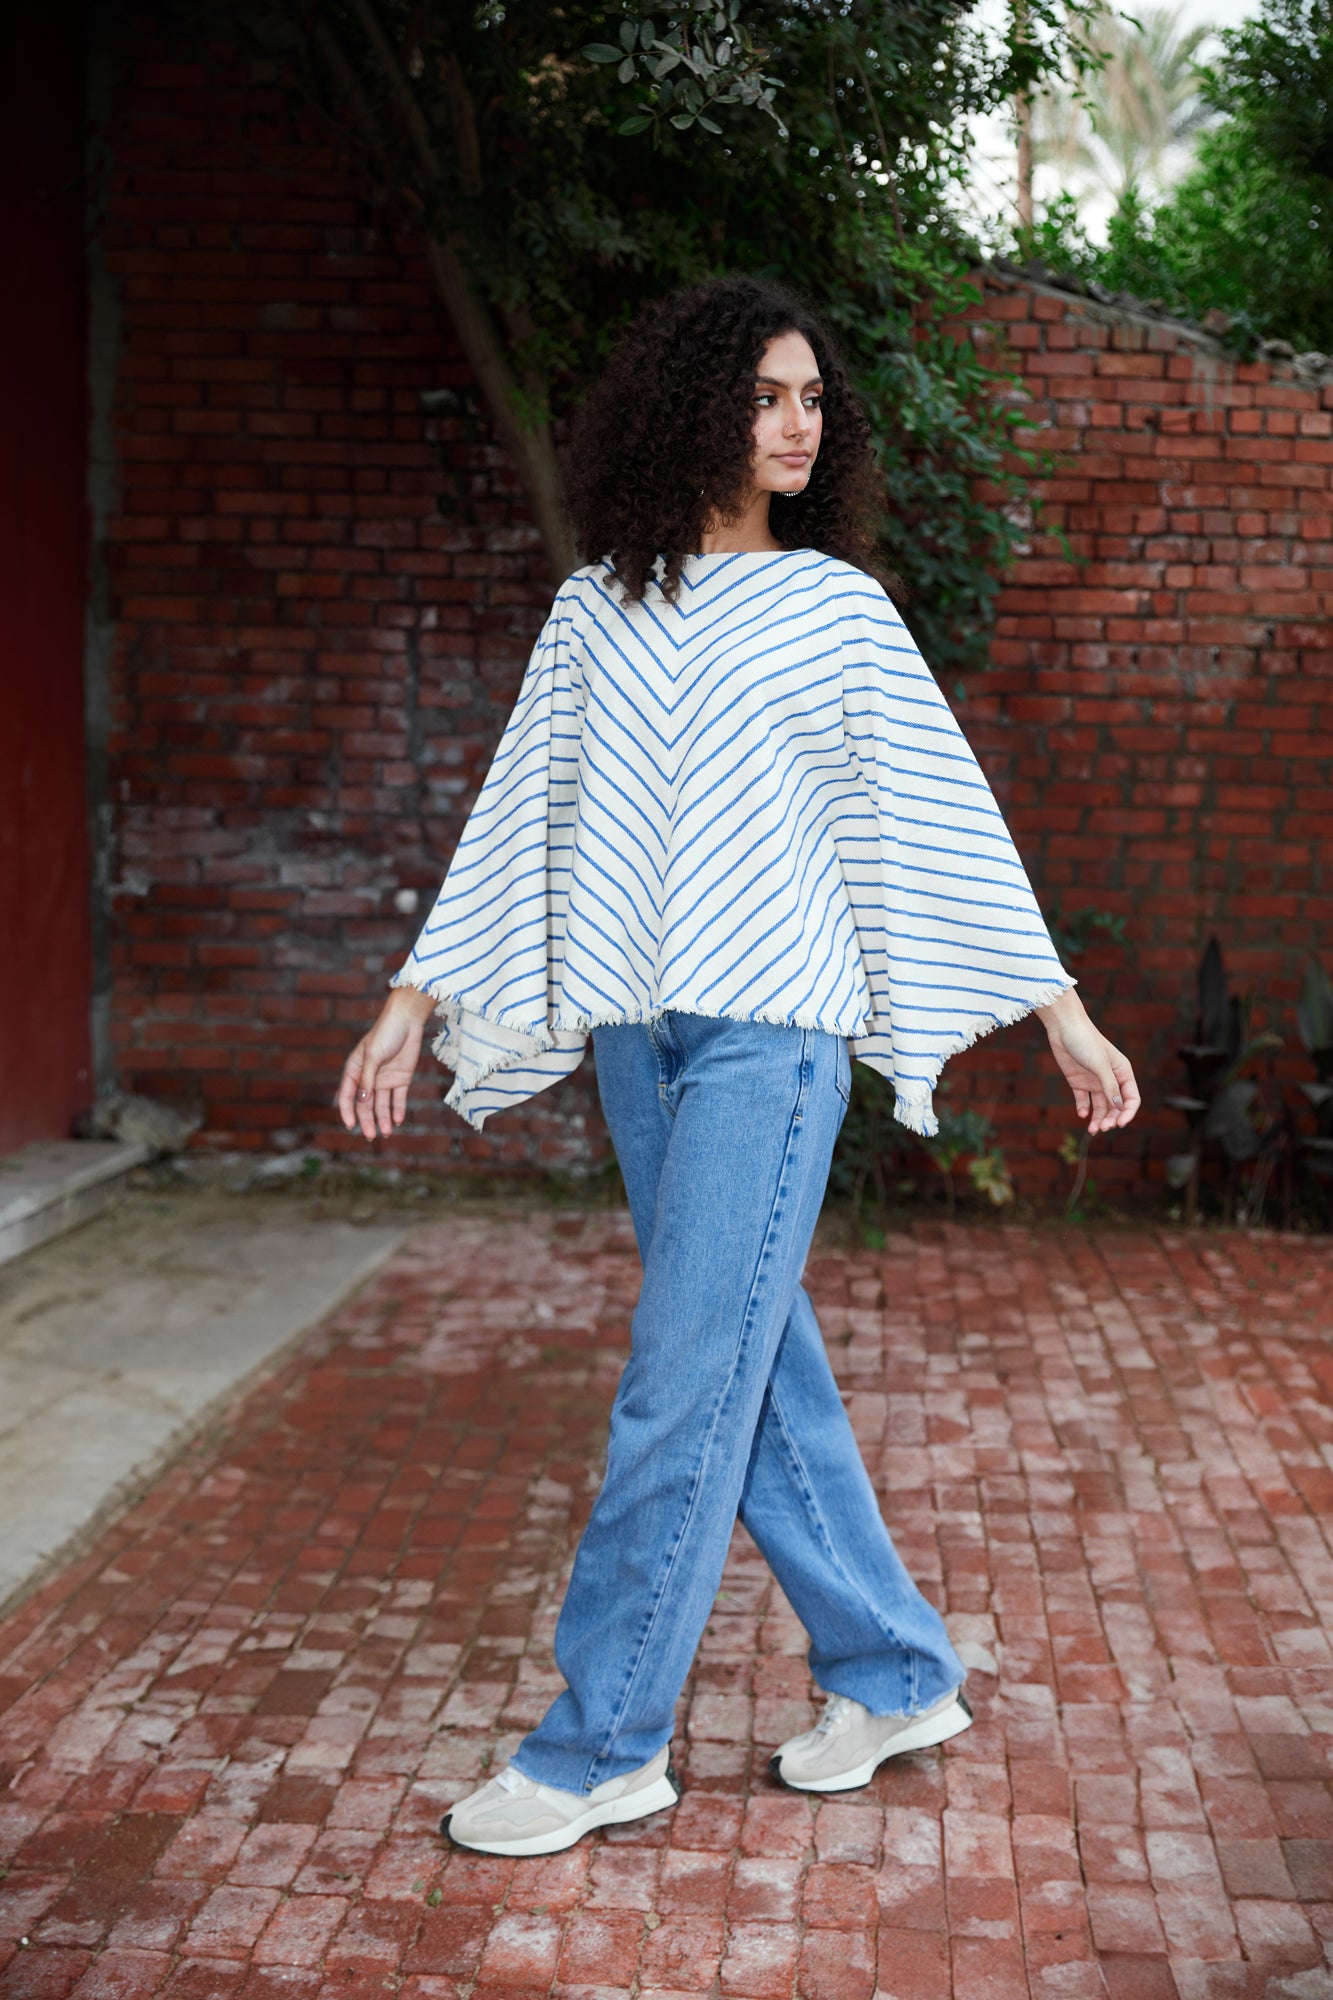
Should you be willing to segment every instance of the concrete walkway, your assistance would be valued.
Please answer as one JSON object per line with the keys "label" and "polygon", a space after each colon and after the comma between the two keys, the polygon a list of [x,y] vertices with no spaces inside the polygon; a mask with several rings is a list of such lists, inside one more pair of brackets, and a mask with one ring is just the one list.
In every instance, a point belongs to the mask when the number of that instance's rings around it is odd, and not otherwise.
{"label": "concrete walkway", "polygon": [[833,1356],[896,1538],[968,1656],[977,1727],[945,1748],[888,1764],[864,1791],[822,1801],[776,1790],[765,1768],[772,1745],[813,1716],[801,1630],[741,1532],[678,1717],[679,1807],[545,1861],[503,1862],[445,1849],[434,1830],[442,1809],[503,1759],[558,1687],[549,1645],[567,1564],[594,1487],[638,1273],[625,1218],[549,1212],[458,1216],[413,1232],[382,1270],[254,1391],[224,1433],[189,1450],[73,1565],[0,1626],[0,1994],[19,2000],[278,2000],[538,2000],[666,2000],[689,1994],[794,2000],[1329,2000],[1333,1993],[1333,1288],[1329,1245],[1236,1235],[922,1225],[874,1255],[822,1250],[810,1273]]}
{"label": "concrete walkway", "polygon": [[402,1223],[356,1224],[296,1195],[237,1195],[173,1190],[121,1194],[112,1211],[0,1268],[0,1608],[135,1480],[142,1481],[240,1383],[326,1314],[388,1255],[406,1233]]}

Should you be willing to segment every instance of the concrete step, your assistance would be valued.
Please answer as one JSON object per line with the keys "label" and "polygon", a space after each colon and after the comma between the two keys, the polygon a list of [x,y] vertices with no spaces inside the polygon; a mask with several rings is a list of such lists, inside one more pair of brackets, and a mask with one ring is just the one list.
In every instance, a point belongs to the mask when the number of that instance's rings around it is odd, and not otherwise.
{"label": "concrete step", "polygon": [[104,1208],[127,1173],[150,1157],[150,1148],[143,1144],[106,1140],[77,1140],[35,1141],[17,1152],[0,1158],[0,1264],[86,1221]]}

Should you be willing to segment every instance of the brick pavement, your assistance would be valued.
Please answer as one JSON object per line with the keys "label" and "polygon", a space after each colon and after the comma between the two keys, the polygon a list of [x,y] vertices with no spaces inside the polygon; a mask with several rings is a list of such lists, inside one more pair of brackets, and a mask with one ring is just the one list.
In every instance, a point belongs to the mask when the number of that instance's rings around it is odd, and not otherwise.
{"label": "brick pavement", "polygon": [[977,1727],[953,1744],[885,1767],[866,1791],[822,1802],[774,1789],[765,1768],[773,1744],[812,1718],[800,1629],[740,1532],[680,1715],[675,1751],[687,1791],[678,1809],[545,1860],[502,1861],[446,1850],[434,1831],[442,1808],[505,1755],[555,1690],[550,1638],[572,1544],[591,1497],[638,1270],[621,1213],[466,1214],[427,1226],[214,1435],[198,1441],[82,1559],[0,1628],[0,1993],[8,2000],[371,2000],[601,2000],[610,1995],[870,2000],[1328,2000],[1333,1929],[1333,1561],[1333,1306],[1327,1245],[1239,1236],[921,1224],[876,1255],[821,1249],[810,1270],[833,1356],[899,1545],[969,1657]]}

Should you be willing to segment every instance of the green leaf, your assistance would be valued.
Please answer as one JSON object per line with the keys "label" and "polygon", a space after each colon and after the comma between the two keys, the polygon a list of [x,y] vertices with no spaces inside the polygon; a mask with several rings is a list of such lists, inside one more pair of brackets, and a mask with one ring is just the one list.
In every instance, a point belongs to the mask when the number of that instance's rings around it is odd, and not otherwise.
{"label": "green leaf", "polygon": [[623,83],[628,83],[633,80],[636,69],[636,64],[633,57],[627,57],[620,64],[617,72],[618,80]]}
{"label": "green leaf", "polygon": [[1229,1008],[1228,985],[1220,943],[1215,933],[1209,940],[1198,969],[1197,985],[1201,1039],[1205,1044],[1220,1047],[1228,1046]]}
{"label": "green leaf", "polygon": [[626,136],[634,136],[646,130],[653,122],[650,116],[640,113],[635,113],[625,118],[616,129],[619,134]]}
{"label": "green leaf", "polygon": [[640,23],[639,34],[640,47],[645,50],[649,49],[656,39],[656,33],[655,24],[650,18]]}
{"label": "green leaf", "polygon": [[635,23],[628,19],[624,19],[621,24],[619,32],[620,42],[623,50],[631,51],[635,48],[638,37],[638,32]]}
{"label": "green leaf", "polygon": [[1313,957],[1307,961],[1296,1011],[1300,1035],[1305,1048],[1311,1052],[1333,1046],[1333,983],[1321,961]]}
{"label": "green leaf", "polygon": [[673,114],[670,120],[671,124],[678,129],[686,129],[695,122],[695,114],[689,112]]}
{"label": "green leaf", "polygon": [[601,43],[595,43],[583,46],[581,53],[585,59],[597,64],[618,63],[622,60],[623,52],[620,48]]}
{"label": "green leaf", "polygon": [[698,124],[704,129],[713,134],[720,135],[723,128],[706,116],[699,114],[697,120]]}

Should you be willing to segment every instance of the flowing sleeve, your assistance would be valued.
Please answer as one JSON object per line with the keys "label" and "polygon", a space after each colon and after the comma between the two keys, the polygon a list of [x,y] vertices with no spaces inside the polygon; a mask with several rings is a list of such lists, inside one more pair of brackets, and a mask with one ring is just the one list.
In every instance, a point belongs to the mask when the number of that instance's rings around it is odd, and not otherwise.
{"label": "flowing sleeve", "polygon": [[987,780],[939,687],[889,598],[872,579],[860,575],[848,586],[840,628],[843,663],[843,725],[848,748],[863,794],[844,862],[871,1000],[865,1031],[852,1038],[853,1053],[892,1080],[897,1120],[924,1137],[938,1132],[932,1094],[946,1059],[996,1028],[1016,1021],[1077,983],[1061,964],[1020,858]]}
{"label": "flowing sleeve", "polygon": [[430,914],[391,987],[411,987],[433,995],[443,1025],[432,1051],[455,1077],[443,1101],[480,1132],[489,1114],[527,1099],[577,1068],[586,1050],[586,1032],[553,1026],[552,992],[560,985],[575,804],[581,689],[575,636],[578,572],[562,586],[532,650],[518,696]]}

